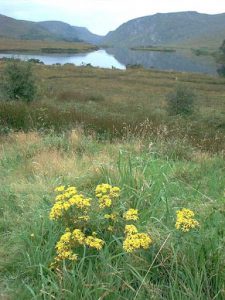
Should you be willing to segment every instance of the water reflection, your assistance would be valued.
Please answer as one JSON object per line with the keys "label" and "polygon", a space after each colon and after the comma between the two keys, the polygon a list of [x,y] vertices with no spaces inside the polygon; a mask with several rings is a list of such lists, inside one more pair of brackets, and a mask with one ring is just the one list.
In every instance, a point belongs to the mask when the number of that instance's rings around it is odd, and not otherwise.
{"label": "water reflection", "polygon": [[215,75],[217,74],[217,66],[213,58],[209,56],[196,56],[190,51],[165,52],[135,51],[124,48],[108,48],[110,49],[103,50],[103,49],[89,53],[67,54],[27,54],[23,53],[15,54],[10,54],[0,53],[0,58],[5,57],[15,57],[23,60],[34,59],[38,59],[48,65],[71,63],[77,65],[82,65],[91,64],[92,66],[104,68],[110,68],[114,67],[120,69],[125,69],[127,65],[135,65],[139,64],[146,68],[153,68],[161,70],[170,70],[190,72],[197,72]]}
{"label": "water reflection", "polygon": [[60,64],[64,64],[71,63],[77,65],[77,66],[90,64],[95,67],[110,68],[114,67],[120,69],[125,69],[126,67],[114,58],[114,55],[108,53],[104,50],[95,51],[88,53],[66,54],[36,54],[14,53],[0,53],[0,58],[6,57],[9,58],[17,58],[22,60],[37,59],[41,61],[47,65]]}
{"label": "water reflection", "polygon": [[105,50],[112,55],[121,63],[125,65],[131,65],[138,64],[142,65],[146,68],[153,68],[161,70],[170,70],[190,72],[195,72],[206,73],[214,75],[218,74],[217,73],[217,67],[215,62],[213,58],[208,56],[200,57],[195,55],[190,51],[164,52],[140,51],[136,51],[124,48],[116,49],[118,48],[111,48]]}

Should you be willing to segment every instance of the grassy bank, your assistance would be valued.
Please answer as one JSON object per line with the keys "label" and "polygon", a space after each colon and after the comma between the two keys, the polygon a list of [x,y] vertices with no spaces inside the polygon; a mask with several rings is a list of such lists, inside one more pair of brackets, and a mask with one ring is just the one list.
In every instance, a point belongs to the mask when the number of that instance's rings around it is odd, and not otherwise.
{"label": "grassy bank", "polygon": [[39,53],[73,53],[86,52],[93,51],[98,49],[96,46],[85,43],[61,42],[63,41],[50,41],[44,40],[46,41],[34,40],[21,40],[7,39],[1,38],[0,41],[0,52],[5,52],[3,53],[12,52],[16,52]]}

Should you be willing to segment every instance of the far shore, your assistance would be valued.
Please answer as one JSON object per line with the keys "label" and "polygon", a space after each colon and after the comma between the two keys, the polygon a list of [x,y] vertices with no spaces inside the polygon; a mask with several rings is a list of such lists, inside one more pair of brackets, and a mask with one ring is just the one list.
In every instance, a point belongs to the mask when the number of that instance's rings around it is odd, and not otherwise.
{"label": "far shore", "polygon": [[2,39],[1,37],[0,42],[0,52],[3,53],[10,53],[14,52],[16,53],[20,52],[33,53],[79,53],[95,51],[99,49],[99,47],[98,46],[86,43],[78,42],[66,42],[60,41],[38,40],[26,40]]}

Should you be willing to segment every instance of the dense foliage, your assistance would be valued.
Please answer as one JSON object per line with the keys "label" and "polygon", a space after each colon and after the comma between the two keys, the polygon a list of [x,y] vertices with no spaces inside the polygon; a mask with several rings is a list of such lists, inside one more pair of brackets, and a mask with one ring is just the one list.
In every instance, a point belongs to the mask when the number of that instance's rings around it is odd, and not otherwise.
{"label": "dense foliage", "polygon": [[196,97],[195,93],[184,85],[178,85],[175,90],[175,91],[167,95],[166,99],[167,103],[167,109],[169,114],[174,115],[178,115],[180,114],[187,115],[192,113],[194,108],[194,104]]}
{"label": "dense foliage", "polygon": [[1,89],[4,96],[6,100],[22,100],[26,102],[30,102],[30,101],[34,100],[36,93],[36,86],[34,76],[32,70],[32,65],[29,63],[24,63],[16,60],[12,60],[6,65],[3,71]]}

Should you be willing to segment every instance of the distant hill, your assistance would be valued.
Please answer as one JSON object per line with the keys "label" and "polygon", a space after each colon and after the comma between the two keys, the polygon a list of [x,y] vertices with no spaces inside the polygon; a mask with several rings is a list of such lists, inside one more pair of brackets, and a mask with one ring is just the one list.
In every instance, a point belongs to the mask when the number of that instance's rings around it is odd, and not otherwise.
{"label": "distant hill", "polygon": [[80,27],[72,26],[68,24],[63,22],[53,21],[39,22],[35,22],[19,20],[14,19],[0,14],[0,37],[4,37],[17,39],[32,40],[60,40],[76,42],[82,41],[90,43],[95,43],[99,42],[102,37],[94,34],[84,27]]}
{"label": "distant hill", "polygon": [[18,20],[2,15],[0,15],[0,37],[14,38],[17,39],[30,39],[34,40],[43,39],[52,39],[54,38],[51,33],[34,22]]}
{"label": "distant hill", "polygon": [[165,13],[160,13],[150,16],[143,17],[131,20],[123,24],[114,31],[109,32],[101,41],[102,44],[110,46],[124,46],[129,47],[138,46],[171,45],[186,44],[207,46],[210,42],[210,45],[220,44],[225,37],[225,14],[210,15],[189,11],[191,12]]}
{"label": "distant hill", "polygon": [[38,25],[49,32],[55,36],[56,36],[61,39],[63,39],[67,41],[74,41],[78,40],[87,42],[92,43],[99,43],[102,38],[103,37],[97,35],[90,32],[87,28],[83,27],[72,26],[66,23],[58,21],[45,21],[43,22],[39,22]]}

